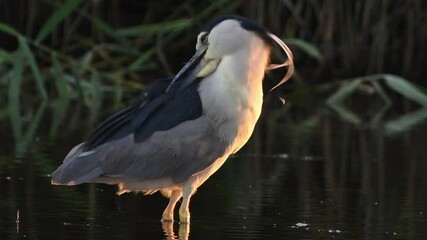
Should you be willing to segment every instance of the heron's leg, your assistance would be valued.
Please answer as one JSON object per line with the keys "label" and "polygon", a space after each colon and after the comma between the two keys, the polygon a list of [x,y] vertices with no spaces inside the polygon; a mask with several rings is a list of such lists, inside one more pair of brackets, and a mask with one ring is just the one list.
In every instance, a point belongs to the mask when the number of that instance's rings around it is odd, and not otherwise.
{"label": "heron's leg", "polygon": [[191,223],[190,222],[190,214],[189,207],[190,199],[192,195],[193,191],[192,187],[188,186],[184,186],[182,193],[183,199],[183,200],[180,207],[179,212],[180,223],[187,224]]}
{"label": "heron's leg", "polygon": [[180,190],[174,190],[173,192],[172,190],[170,197],[169,202],[162,215],[162,221],[173,221],[174,209],[177,202],[181,197],[182,195],[182,191]]}

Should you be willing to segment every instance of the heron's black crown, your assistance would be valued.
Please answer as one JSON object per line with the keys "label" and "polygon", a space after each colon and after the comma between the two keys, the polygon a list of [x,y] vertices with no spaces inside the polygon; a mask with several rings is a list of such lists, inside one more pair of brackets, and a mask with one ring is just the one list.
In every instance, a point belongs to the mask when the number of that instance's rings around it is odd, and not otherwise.
{"label": "heron's black crown", "polygon": [[224,16],[219,16],[215,18],[209,22],[202,28],[202,32],[209,32],[216,26],[220,23],[226,20],[235,20],[239,22],[242,28],[243,28],[248,31],[251,31],[255,33],[265,41],[269,46],[273,46],[274,44],[274,40],[269,36],[268,32],[265,28],[253,21],[247,18],[239,16],[233,15],[222,15]]}

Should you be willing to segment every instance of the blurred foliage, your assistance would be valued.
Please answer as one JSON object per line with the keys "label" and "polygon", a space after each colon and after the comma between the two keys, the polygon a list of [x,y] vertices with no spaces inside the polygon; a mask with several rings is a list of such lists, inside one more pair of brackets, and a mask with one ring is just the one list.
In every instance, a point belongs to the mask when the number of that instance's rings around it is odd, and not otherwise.
{"label": "blurred foliage", "polygon": [[97,105],[99,94],[109,92],[114,94],[116,102],[120,101],[124,90],[130,87],[138,89],[157,78],[171,76],[188,58],[194,44],[194,37],[201,25],[216,15],[225,14],[239,14],[255,20],[276,34],[283,37],[296,54],[297,71],[294,77],[297,83],[314,83],[386,72],[400,75],[419,83],[426,70],[420,65],[426,58],[427,29],[416,30],[416,26],[427,22],[424,12],[427,8],[422,0],[390,1],[386,0],[366,1],[338,1],[332,0],[314,1],[304,0],[300,1],[286,0],[263,1],[259,0],[245,1],[222,0],[218,1],[121,1],[117,0],[99,1],[66,0],[60,1],[47,0],[39,1],[0,1],[0,86],[8,86],[9,94],[17,94],[20,89],[34,97],[33,83],[40,98],[45,99],[49,96],[56,96],[77,98],[89,105]]}
{"label": "blurred foliage", "polygon": [[[282,37],[292,49],[296,58],[296,73],[287,86],[294,89],[289,99],[297,106],[321,96],[314,106],[324,102],[344,119],[359,126],[376,126],[397,95],[420,106],[416,111],[388,123],[388,132],[399,132],[424,120],[427,98],[424,88],[419,86],[427,70],[422,63],[427,61],[426,56],[427,28],[415,29],[418,24],[427,23],[425,12],[427,6],[421,0],[338,1],[332,0],[314,1],[304,0],[240,1],[222,0],[173,2],[169,1],[121,1],[117,0],[95,1],[72,0],[12,1],[0,0],[0,119],[8,115],[11,120],[15,142],[25,150],[46,105],[39,101],[49,99],[49,107],[54,111],[49,132],[54,137],[71,111],[70,101],[84,104],[90,109],[88,119],[92,123],[104,104],[112,104],[111,109],[117,109],[124,98],[129,98],[155,79],[172,76],[189,57],[194,47],[194,39],[201,26],[215,16],[223,14],[238,14],[255,20],[277,35]],[[357,96],[361,91],[378,97],[379,102],[368,120],[364,119],[365,114],[354,110],[350,102],[358,102]],[[315,124],[315,120],[309,118],[300,126],[305,129],[307,124]],[[81,114],[71,118],[80,121]],[[18,155],[23,155],[24,151],[17,151]]]}
{"label": "blurred foliage", "polygon": [[[427,120],[427,94],[424,89],[411,83],[405,79],[394,75],[386,74],[378,74],[352,79],[345,80],[341,81],[342,87],[333,94],[327,100],[327,105],[333,109],[345,120],[354,124],[367,126],[371,128],[376,128],[379,124],[379,122],[384,121],[383,116],[392,103],[391,97],[386,93],[391,91],[400,95],[406,99],[411,101],[421,106],[417,110],[412,112],[403,114],[396,119],[385,121],[384,128],[387,133],[397,133],[406,130],[412,126]],[[371,116],[369,121],[362,121],[362,114],[352,111],[350,106],[345,102],[357,92],[363,92],[369,95],[377,95],[381,101],[380,105]],[[383,88],[388,87],[388,92]]]}

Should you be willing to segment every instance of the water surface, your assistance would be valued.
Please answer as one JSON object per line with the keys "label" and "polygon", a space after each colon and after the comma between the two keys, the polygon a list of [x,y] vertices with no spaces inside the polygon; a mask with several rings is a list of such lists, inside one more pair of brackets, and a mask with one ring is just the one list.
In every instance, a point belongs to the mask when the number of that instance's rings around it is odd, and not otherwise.
{"label": "water surface", "polygon": [[[251,140],[239,154],[230,158],[219,171],[200,187],[190,204],[192,223],[188,226],[181,226],[177,223],[169,224],[160,222],[161,214],[168,201],[159,194],[145,196],[138,194],[115,195],[116,187],[99,184],[87,184],[75,187],[51,186],[48,174],[58,166],[67,152],[87,134],[99,116],[91,116],[89,112],[78,108],[70,107],[60,123],[55,123],[56,109],[54,104],[41,111],[39,124],[31,134],[28,129],[37,113],[22,119],[22,137],[17,136],[16,124],[8,116],[0,120],[0,140],[2,144],[0,152],[0,239],[174,239],[179,237],[193,239],[425,239],[427,235],[427,142],[425,138],[427,127],[425,121],[403,131],[391,133],[387,129],[388,119],[381,119],[375,125],[350,123],[328,108],[313,111],[285,110],[266,111]],[[397,119],[400,115],[390,114],[389,119]]]}

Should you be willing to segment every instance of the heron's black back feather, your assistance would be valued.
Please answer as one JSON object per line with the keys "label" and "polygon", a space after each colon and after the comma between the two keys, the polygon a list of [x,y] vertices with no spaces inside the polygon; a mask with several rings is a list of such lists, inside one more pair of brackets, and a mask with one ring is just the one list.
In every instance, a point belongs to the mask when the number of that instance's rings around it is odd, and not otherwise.
{"label": "heron's black back feather", "polygon": [[130,106],[116,113],[108,118],[96,127],[96,128],[89,136],[86,141],[84,145],[84,151],[90,150],[109,140],[113,139],[114,133],[125,124],[129,121],[135,109]]}
{"label": "heron's black back feather", "polygon": [[197,90],[197,83],[194,83],[174,96],[168,96],[164,101],[161,107],[157,108],[148,115],[149,121],[145,121],[142,119],[135,118],[132,125],[135,126],[134,136],[135,138],[135,142],[139,142],[143,141],[153,134],[156,131],[162,131],[170,129],[185,121],[192,120],[201,116],[202,114],[202,106],[199,94]]}
{"label": "heron's black back feather", "polygon": [[90,134],[83,146],[84,151],[88,151],[104,143],[122,138],[134,132],[135,140],[137,142],[145,140],[155,132],[169,129],[184,121],[193,119],[202,115],[202,108],[200,99],[197,89],[197,82],[180,91],[171,91],[166,94],[165,91],[171,80],[172,79],[165,79],[156,82],[147,87],[139,97],[129,106],[116,113],[108,118],[96,127],[94,131]]}
{"label": "heron's black back feather", "polygon": [[90,150],[106,142],[122,137],[130,132],[131,128],[124,127],[131,122],[130,121],[137,110],[151,100],[159,96],[165,90],[169,83],[170,83],[171,79],[164,79],[155,82],[147,87],[134,101],[131,105],[123,109],[109,117],[98,125],[92,133],[88,137],[83,146],[83,150],[86,151]]}

